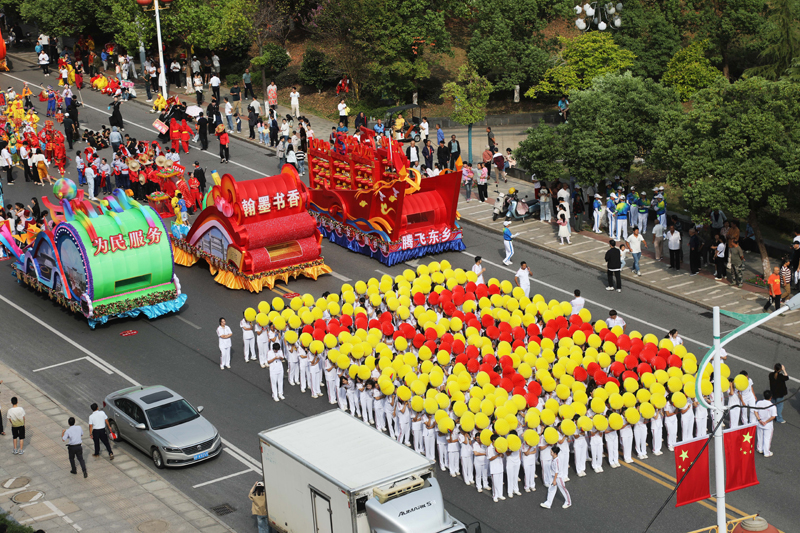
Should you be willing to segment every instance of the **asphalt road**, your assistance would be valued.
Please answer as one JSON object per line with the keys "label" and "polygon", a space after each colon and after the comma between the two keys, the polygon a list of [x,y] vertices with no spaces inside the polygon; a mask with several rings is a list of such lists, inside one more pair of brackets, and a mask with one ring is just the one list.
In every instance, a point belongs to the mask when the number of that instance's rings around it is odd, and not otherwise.
{"label": "asphalt road", "polygon": [[[256,531],[246,491],[259,479],[257,432],[329,409],[325,399],[313,400],[294,387],[286,387],[286,401],[277,404],[271,401],[267,371],[242,361],[241,337],[235,327],[231,371],[220,372],[215,328],[221,315],[235,325],[245,308],[283,294],[280,288],[257,295],[227,289],[215,283],[205,266],[175,267],[188,300],[181,313],[149,321],[145,319],[117,320],[91,331],[81,317],[73,316],[40,295],[16,283],[6,261],[0,267],[0,303],[0,321],[4,326],[0,353],[9,364],[76,413],[89,415],[88,405],[129,384],[163,384],[183,394],[192,404],[205,406],[204,416],[217,426],[226,442],[226,453],[215,460],[187,468],[165,471],[165,478],[207,508],[229,502],[237,511],[222,518],[238,531]],[[574,502],[572,509],[541,510],[537,505],[546,497],[539,478],[538,492],[495,504],[485,491],[482,495],[447,475],[440,476],[448,511],[466,523],[479,520],[486,532],[538,531],[642,531],[670,493],[675,468],[670,452],[638,464],[576,478],[567,484]],[[605,317],[609,308],[614,307],[633,329],[663,336],[668,329],[677,328],[691,351],[701,356],[711,340],[711,319],[704,310],[639,286],[625,286],[621,294],[604,291],[604,275],[539,250],[518,247],[513,269],[502,266],[502,243],[499,236],[466,226],[465,233],[466,252],[436,256],[468,269],[475,255],[483,255],[489,276],[511,280],[519,260],[526,259],[533,273],[532,290],[548,298],[569,299],[573,289],[580,288],[595,318]],[[792,531],[800,515],[796,508],[793,481],[798,472],[798,458],[792,454],[800,429],[800,401],[796,398],[784,409],[785,425],[776,425],[772,459],[756,458],[760,485],[727,495],[731,518],[758,512],[783,531]],[[759,392],[767,387],[767,372],[775,362],[783,362],[792,376],[799,344],[773,334],[756,331],[730,345],[728,362],[734,372],[748,370]],[[402,272],[408,265],[389,267],[325,242],[322,255],[335,272],[314,282],[303,278],[290,282],[288,291],[318,295],[327,290],[336,290],[346,281]],[[231,149],[232,162],[223,169],[242,181],[277,172],[277,160],[257,147],[234,140]],[[714,524],[714,511],[698,503],[676,509],[672,500],[649,531],[658,532],[689,531]],[[153,118],[141,104],[123,105],[126,132],[141,139],[154,139]],[[107,97],[85,90],[81,119],[94,129],[107,122]],[[5,86],[21,87],[21,79],[37,84],[52,79],[15,61],[16,72],[2,75]],[[17,185],[5,188],[5,202],[26,201],[49,190],[22,183],[20,170]],[[193,150],[182,162],[200,161],[209,170],[219,167],[217,156]],[[723,331],[732,330],[736,324],[723,318]],[[124,330],[137,330],[135,336],[119,336]],[[797,390],[797,379],[791,380],[790,391]],[[73,166],[68,166],[68,177],[75,177]]]}

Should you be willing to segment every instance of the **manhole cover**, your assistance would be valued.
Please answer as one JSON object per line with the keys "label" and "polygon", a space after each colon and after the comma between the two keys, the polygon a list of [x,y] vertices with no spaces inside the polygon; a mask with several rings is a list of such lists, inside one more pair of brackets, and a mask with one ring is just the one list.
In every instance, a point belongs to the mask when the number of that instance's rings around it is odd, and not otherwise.
{"label": "manhole cover", "polygon": [[236,510],[231,505],[226,503],[227,504],[222,504],[211,508],[212,511],[219,516],[222,516],[233,513]]}
{"label": "manhole cover", "polygon": [[145,533],[158,533],[166,531],[169,529],[169,523],[162,520],[151,520],[143,523],[136,527],[138,532]]}
{"label": "manhole cover", "polygon": [[2,482],[2,488],[7,489],[13,489],[23,487],[30,483],[30,479],[26,477],[18,477],[16,478],[11,478],[6,480]]}
{"label": "manhole cover", "polygon": [[44,497],[44,492],[36,490],[20,492],[12,496],[12,501],[18,504],[24,504],[38,501]]}

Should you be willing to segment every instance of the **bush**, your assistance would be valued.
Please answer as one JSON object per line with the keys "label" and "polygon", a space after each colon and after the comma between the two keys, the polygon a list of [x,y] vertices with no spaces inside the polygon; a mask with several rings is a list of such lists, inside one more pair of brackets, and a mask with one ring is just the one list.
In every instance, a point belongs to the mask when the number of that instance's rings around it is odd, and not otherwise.
{"label": "bush", "polygon": [[33,529],[29,527],[21,525],[14,520],[6,513],[2,513],[0,516],[0,524],[8,525],[7,533],[34,533]]}
{"label": "bush", "polygon": [[278,45],[269,43],[265,45],[261,55],[252,58],[251,62],[256,69],[264,69],[268,76],[276,76],[285,70],[288,66],[290,62],[290,58],[286,50]]}
{"label": "bush", "polygon": [[[280,74],[274,77],[276,84],[279,89],[300,85],[299,67],[295,66],[292,66]],[[270,80],[268,75],[268,84]]]}
{"label": "bush", "polygon": [[331,66],[326,54],[318,50],[310,49],[304,53],[303,58],[302,65],[299,72],[299,80],[302,84],[314,87],[320,92],[325,86],[335,84],[335,80],[331,70]]}
{"label": "bush", "polygon": [[705,56],[705,52],[709,46],[709,40],[699,40],[692,43],[687,47],[678,51],[668,63],[667,70],[662,78],[662,84],[673,87],[683,101],[688,101],[698,91],[712,85],[718,78],[722,77],[722,72],[715,68]]}
{"label": "bush", "polygon": [[225,76],[226,84],[229,86],[233,86],[237,84],[242,80],[242,76],[238,74],[229,74]]}

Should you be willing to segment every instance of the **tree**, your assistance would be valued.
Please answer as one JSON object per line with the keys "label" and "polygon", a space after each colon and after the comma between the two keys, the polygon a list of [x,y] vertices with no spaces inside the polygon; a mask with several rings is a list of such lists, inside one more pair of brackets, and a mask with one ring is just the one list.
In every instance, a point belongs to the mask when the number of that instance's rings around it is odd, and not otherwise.
{"label": "tree", "polygon": [[731,84],[722,79],[709,88],[696,93],[691,112],[672,112],[666,115],[653,151],[655,164],[668,172],[668,182],[679,188],[691,212],[699,218],[705,218],[711,209],[723,209],[729,217],[745,218],[753,228],[761,256],[764,275],[772,273],[759,222],[760,211],[776,215],[786,208],[790,189],[800,184],[800,86],[787,82],[770,82],[758,76]]}
{"label": "tree", "polygon": [[274,77],[287,68],[290,62],[290,58],[284,48],[276,44],[269,43],[262,47],[262,54],[251,59],[252,65],[258,69],[264,71],[264,73]]}
{"label": "tree", "polygon": [[527,137],[520,143],[514,153],[520,167],[532,172],[539,180],[550,180],[560,178],[564,172],[565,167],[562,161],[564,154],[564,144],[563,127],[550,127],[541,119],[537,128],[532,127],[527,130]]}
{"label": "tree", "polygon": [[574,91],[590,88],[594,78],[609,73],[617,73],[632,66],[636,57],[633,53],[615,44],[612,36],[608,33],[590,32],[572,39],[558,37],[563,47],[560,59],[560,64],[547,70],[542,81],[527,91],[524,96],[535,98],[538,93],[554,93],[569,94]]}
{"label": "tree", "polygon": [[673,55],[681,46],[681,38],[680,27],[668,20],[658,5],[643,6],[638,0],[627,0],[624,5],[622,24],[619,30],[612,34],[616,44],[634,53],[636,58],[631,70],[635,76],[660,80],[667,67],[669,61]]}
{"label": "tree", "polygon": [[538,83],[552,62],[547,51],[553,44],[546,42],[543,31],[549,21],[558,16],[566,16],[571,10],[571,3],[564,0],[475,0],[472,4],[474,12],[474,30],[468,46],[468,60],[476,69],[478,73],[487,77],[493,84],[497,90],[513,90],[518,85],[529,87]]}
{"label": "tree", "polygon": [[766,61],[766,64],[748,69],[745,74],[752,75],[757,75],[774,81],[780,79],[792,65],[794,59],[800,57],[800,25],[798,25],[796,4],[791,0],[774,0],[771,9],[768,28],[764,39],[770,44],[760,53],[760,58]]}
{"label": "tree", "polygon": [[486,105],[494,86],[484,77],[478,75],[474,68],[467,64],[460,67],[457,82],[448,82],[444,84],[442,98],[453,100],[454,109],[450,116],[454,121],[468,126],[468,162],[472,163],[472,127],[474,123],[484,120],[486,115]]}
{"label": "tree", "polygon": [[675,92],[650,79],[635,77],[628,71],[624,74],[608,74],[595,78],[591,88],[573,93],[570,102],[569,122],[558,129],[564,129],[564,161],[571,173],[582,184],[596,183],[615,173],[627,173],[635,156],[649,153],[658,135],[660,121],[667,112],[678,112],[681,108]]}
{"label": "tree", "polygon": [[739,49],[750,47],[755,37],[762,33],[766,12],[766,0],[685,0],[685,10],[689,16],[691,34],[701,39],[708,39],[712,53],[711,61],[721,66],[722,73],[726,78],[731,79],[731,61]]}
{"label": "tree", "polygon": [[332,81],[330,67],[328,59],[324,52],[314,49],[309,49],[304,53],[302,64],[299,73],[299,79],[301,83],[315,87],[320,91],[328,83]]}
{"label": "tree", "polygon": [[687,47],[678,51],[670,61],[662,80],[665,85],[674,88],[683,101],[688,101],[694,93],[713,84],[723,74],[715,68],[705,56],[705,51],[708,46],[708,40],[699,40],[692,43]]}

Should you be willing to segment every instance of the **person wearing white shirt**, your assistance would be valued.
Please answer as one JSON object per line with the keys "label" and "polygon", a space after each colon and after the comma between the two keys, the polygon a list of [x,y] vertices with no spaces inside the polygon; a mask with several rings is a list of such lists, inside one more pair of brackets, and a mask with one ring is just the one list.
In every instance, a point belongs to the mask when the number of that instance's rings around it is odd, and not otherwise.
{"label": "person wearing white shirt", "polygon": [[547,472],[543,472],[545,479],[545,483],[548,488],[548,492],[547,501],[540,504],[541,507],[548,509],[550,508],[555,497],[557,491],[560,491],[566,502],[561,507],[566,509],[571,506],[571,497],[564,484],[564,480],[560,474],[557,457],[560,451],[559,446],[553,446],[550,450],[552,461]]}
{"label": "person wearing white shirt", "polygon": [[634,227],[632,234],[628,236],[627,240],[633,259],[633,266],[632,270],[639,276],[641,276],[640,267],[640,262],[642,251],[642,244],[646,249],[647,245],[644,238],[640,233],[638,227]]}
{"label": "person wearing white shirt", "polygon": [[577,289],[573,292],[575,297],[570,303],[572,308],[572,315],[578,314],[585,306],[585,299],[581,297],[581,291]]}
{"label": "person wearing white shirt", "polygon": [[0,166],[6,170],[7,181],[8,185],[13,185],[14,180],[12,172],[13,168],[13,162],[11,154],[7,146],[0,151]]}
{"label": "person wearing white shirt", "polygon": [[286,356],[288,365],[288,383],[293,386],[299,384],[299,355],[296,344],[287,344],[287,352]]}
{"label": "person wearing white shirt", "polygon": [[109,458],[113,461],[114,457],[107,435],[106,429],[111,430],[107,416],[99,407],[97,403],[93,403],[91,407],[93,411],[88,420],[89,424],[89,431],[92,437],[94,444],[94,457],[100,456],[100,444],[103,443],[109,454]]}
{"label": "person wearing white shirt", "polygon": [[272,349],[268,354],[268,363],[269,367],[271,388],[273,400],[276,402],[285,399],[283,392],[283,382],[284,372],[283,361],[284,357],[279,343],[272,344]]}
{"label": "person wearing white shirt", "polygon": [[254,327],[253,322],[249,322],[245,317],[240,322],[240,326],[243,332],[244,352],[244,359],[246,363],[252,360],[256,360],[256,351]]}
{"label": "person wearing white shirt", "polygon": [[671,225],[666,235],[670,257],[670,269],[680,270],[681,234]]}
{"label": "person wearing white shirt", "polygon": [[773,422],[777,417],[777,407],[771,402],[772,395],[771,391],[767,390],[763,393],[764,399],[759,401],[754,405],[759,410],[752,410],[757,421],[757,451],[763,454],[765,458],[774,455],[771,451],[771,442],[773,434]]}
{"label": "person wearing white shirt", "polygon": [[82,468],[84,478],[88,478],[85,462],[83,456],[82,444],[83,430],[80,426],[76,425],[76,421],[74,417],[69,417],[68,422],[70,427],[62,431],[62,441],[67,443],[70,465],[72,474],[77,474],[75,462],[76,457]]}
{"label": "person wearing white shirt", "polygon": [[38,55],[38,62],[42,70],[45,77],[49,77],[49,64],[50,60],[48,54],[43,51]]}
{"label": "person wearing white shirt", "polygon": [[471,270],[477,275],[476,284],[483,284],[484,282],[483,274],[486,270],[486,268],[482,267],[482,256],[476,256],[474,261],[475,263]]}
{"label": "person wearing white shirt", "polygon": [[320,354],[316,354],[312,353],[309,357],[309,368],[311,379],[311,394],[312,398],[316,398],[322,396],[321,391],[321,387],[322,371],[319,365],[320,361]]}
{"label": "person wearing white shirt", "polygon": [[305,393],[307,386],[311,387],[310,360],[310,354],[309,354],[303,350],[301,354],[299,351],[299,367],[301,392]]}
{"label": "person wearing white shirt", "polygon": [[663,246],[664,227],[660,223],[656,223],[653,228],[651,232],[653,236],[653,241],[655,257],[655,261],[661,261]]}
{"label": "person wearing white shirt", "polygon": [[506,470],[507,493],[509,498],[513,498],[514,495],[521,495],[519,488],[519,473],[521,466],[521,450],[513,451],[509,450],[506,454],[505,464]]}
{"label": "person wearing white shirt", "polygon": [[255,334],[258,353],[258,357],[261,368],[267,368],[267,358],[270,346],[268,333],[269,331],[267,327],[256,324],[255,327]]}
{"label": "person wearing white shirt", "polygon": [[427,120],[427,117],[423,117],[420,126],[419,125],[421,139],[424,145],[426,140],[428,139],[429,133],[429,124]]}
{"label": "person wearing white shirt", "polygon": [[[743,370],[739,373],[748,378],[748,384],[747,388],[739,393],[739,398],[742,406],[745,407],[754,407],[756,403],[756,399],[753,387],[753,381],[748,376],[747,372]],[[743,408],[741,417],[743,425],[749,424],[755,422],[754,411],[751,409],[745,409]]]}
{"label": "person wearing white shirt", "polygon": [[299,100],[300,94],[297,90],[296,87],[292,87],[292,90],[289,95],[290,97],[290,101],[291,111],[294,117],[298,118],[300,114],[299,107]]}
{"label": "person wearing white shirt", "polygon": [[[324,364],[324,370],[329,403],[334,406],[337,402],[338,384],[338,379],[337,366],[327,357],[325,357]],[[384,420],[383,413],[383,395],[377,386],[373,391],[373,404],[377,423],[378,419]]]}
{"label": "person wearing white shirt", "polygon": [[261,105],[258,101],[256,97],[253,97],[253,98],[249,105],[252,106],[256,114],[257,115],[261,115]]}
{"label": "person wearing white shirt", "polygon": [[668,337],[674,346],[678,346],[683,344],[683,340],[682,339],[678,334],[678,330],[673,328],[673,329],[668,332]]}
{"label": "person wearing white shirt", "polygon": [[496,503],[500,500],[505,500],[503,493],[504,471],[504,455],[496,451],[494,444],[497,435],[492,435],[492,445],[489,446],[487,454],[489,463],[489,469],[492,479],[492,494],[494,502]]}
{"label": "person wearing white shirt", "polygon": [[612,309],[609,312],[609,317],[606,321],[607,327],[610,329],[618,325],[622,328],[624,333],[626,325],[625,320],[618,316],[616,311]]}
{"label": "person wearing white shirt", "polygon": [[348,127],[348,115],[347,111],[348,107],[346,103],[344,98],[342,98],[337,106],[339,116],[339,120],[343,123],[344,127]]}
{"label": "person wearing white shirt", "polygon": [[[221,354],[220,363],[220,369],[230,368],[230,357],[232,330],[226,325],[226,321],[224,318],[220,318],[219,322],[219,326],[216,331],[219,339],[219,346]],[[89,167],[88,166],[87,171],[88,173]]]}
{"label": "person wearing white shirt", "polygon": [[474,481],[473,455],[472,440],[469,433],[460,431],[458,437],[460,447],[461,469],[462,475],[466,485],[472,485]]}
{"label": "person wearing white shirt", "polygon": [[516,272],[515,277],[515,281],[518,287],[522,288],[526,297],[528,297],[530,292],[530,280],[529,276],[530,272],[525,261],[520,262],[520,269]]}
{"label": "person wearing white shirt", "polygon": [[[212,91],[212,95],[219,101],[220,97],[220,87],[221,81],[215,72],[208,82],[210,87]],[[226,100],[227,102],[227,97]]]}
{"label": "person wearing white shirt", "polygon": [[481,443],[479,438],[474,438],[472,442],[472,449],[473,463],[475,470],[475,484],[478,492],[482,492],[484,488],[488,488],[488,473],[487,456],[488,450],[486,446]]}
{"label": "person wearing white shirt", "polygon": [[228,133],[233,133],[234,129],[233,120],[233,107],[230,102],[228,97],[223,98],[225,102],[224,109],[226,118],[229,128]]}

